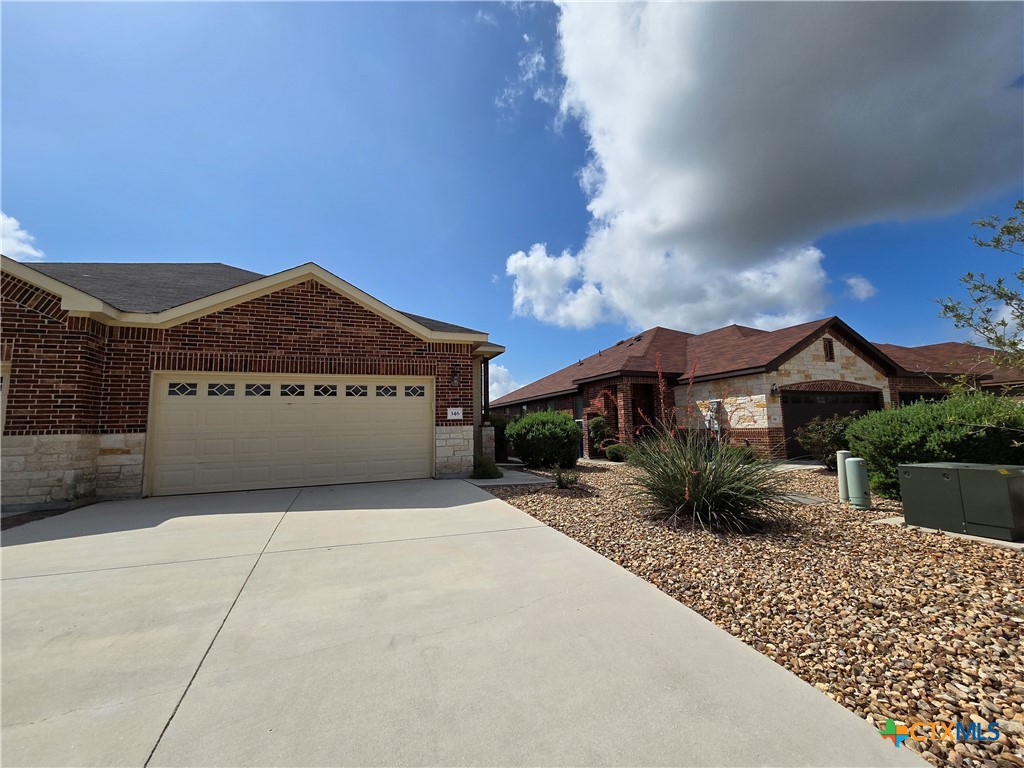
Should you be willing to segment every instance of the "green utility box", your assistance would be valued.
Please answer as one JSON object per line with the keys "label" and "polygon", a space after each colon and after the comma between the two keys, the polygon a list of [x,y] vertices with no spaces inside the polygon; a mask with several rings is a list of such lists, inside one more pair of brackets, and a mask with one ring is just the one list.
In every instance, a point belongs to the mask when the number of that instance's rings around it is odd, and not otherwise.
{"label": "green utility box", "polygon": [[962,463],[900,464],[899,471],[905,522],[909,524],[1009,541],[1024,540],[1024,465],[997,465]]}

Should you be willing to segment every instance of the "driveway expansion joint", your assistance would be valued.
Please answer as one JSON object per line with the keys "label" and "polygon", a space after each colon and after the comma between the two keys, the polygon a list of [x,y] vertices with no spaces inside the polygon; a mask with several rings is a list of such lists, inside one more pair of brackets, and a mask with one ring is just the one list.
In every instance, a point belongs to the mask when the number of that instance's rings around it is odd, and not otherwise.
{"label": "driveway expansion joint", "polygon": [[537,529],[550,528],[550,526],[539,522],[535,525],[522,526],[511,528],[507,528],[434,535],[430,536],[389,539],[360,542],[352,542],[273,550],[264,553],[270,555],[326,549],[345,548],[407,542],[426,541],[440,539],[472,536]]}
{"label": "driveway expansion joint", "polygon": [[150,567],[174,565],[249,557],[258,557],[258,552],[245,553],[179,560],[165,561],[153,563],[142,563],[130,565],[114,566],[102,568],[88,569],[51,573],[45,573],[6,577],[0,578],[0,581],[11,581],[58,576],[79,575]]}
{"label": "driveway expansion joint", "polygon": [[248,573],[243,581],[199,662],[155,742],[144,763],[142,768],[148,768],[166,732],[182,704],[204,663],[217,640],[226,623],[266,550],[284,519],[301,495],[303,489],[299,489],[287,507],[282,514]]}

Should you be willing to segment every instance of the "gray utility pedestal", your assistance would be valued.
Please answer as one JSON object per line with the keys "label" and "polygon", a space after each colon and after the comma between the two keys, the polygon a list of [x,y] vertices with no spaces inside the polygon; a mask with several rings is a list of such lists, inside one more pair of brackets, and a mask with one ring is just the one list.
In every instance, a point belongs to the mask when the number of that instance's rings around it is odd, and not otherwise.
{"label": "gray utility pedestal", "polygon": [[1024,541],[1024,465],[998,465],[963,463],[924,463],[899,465],[900,488],[904,506],[904,519],[907,524],[1009,541]]}

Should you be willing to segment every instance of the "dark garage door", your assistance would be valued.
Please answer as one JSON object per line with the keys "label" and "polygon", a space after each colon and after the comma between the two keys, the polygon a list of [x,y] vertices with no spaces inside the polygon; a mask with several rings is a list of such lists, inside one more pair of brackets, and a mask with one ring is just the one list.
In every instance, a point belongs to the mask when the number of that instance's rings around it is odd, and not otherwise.
{"label": "dark garage door", "polygon": [[835,415],[848,415],[855,412],[864,413],[868,411],[882,409],[881,392],[834,392],[794,391],[781,394],[782,416],[786,440],[787,457],[792,458],[807,455],[805,451],[794,438],[795,430],[817,416],[825,418]]}

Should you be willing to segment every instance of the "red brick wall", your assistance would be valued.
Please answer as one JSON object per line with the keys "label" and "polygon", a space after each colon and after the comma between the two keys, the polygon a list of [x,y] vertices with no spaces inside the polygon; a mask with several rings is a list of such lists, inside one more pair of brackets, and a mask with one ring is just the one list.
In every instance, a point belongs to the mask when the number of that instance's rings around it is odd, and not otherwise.
{"label": "red brick wall", "polygon": [[768,427],[766,428],[743,428],[727,429],[723,437],[731,444],[738,445],[749,445],[755,449],[762,458],[781,459],[786,459],[785,432],[782,427]]}
{"label": "red brick wall", "polygon": [[6,434],[37,434],[92,433],[99,431],[100,398],[104,345],[104,327],[89,318],[69,317],[60,307],[60,298],[5,273],[2,282],[2,330],[5,353],[10,355],[11,371],[7,394]]}
{"label": "red brick wall", "polygon": [[[205,372],[435,376],[437,424],[449,426],[473,425],[471,346],[464,344],[426,342],[315,281],[310,280],[166,329],[103,326],[85,318],[70,318],[60,308],[59,298],[5,274],[3,292],[3,338],[15,342],[5,434],[100,432],[141,432],[146,430],[151,370],[183,370]],[[447,408],[462,407],[464,419],[448,421]]]}
{"label": "red brick wall", "polygon": [[937,377],[933,379],[926,376],[921,377],[894,377],[889,379],[890,398],[894,407],[900,404],[900,392],[927,393],[937,393],[946,391],[947,387],[952,384],[954,380],[944,377]]}

